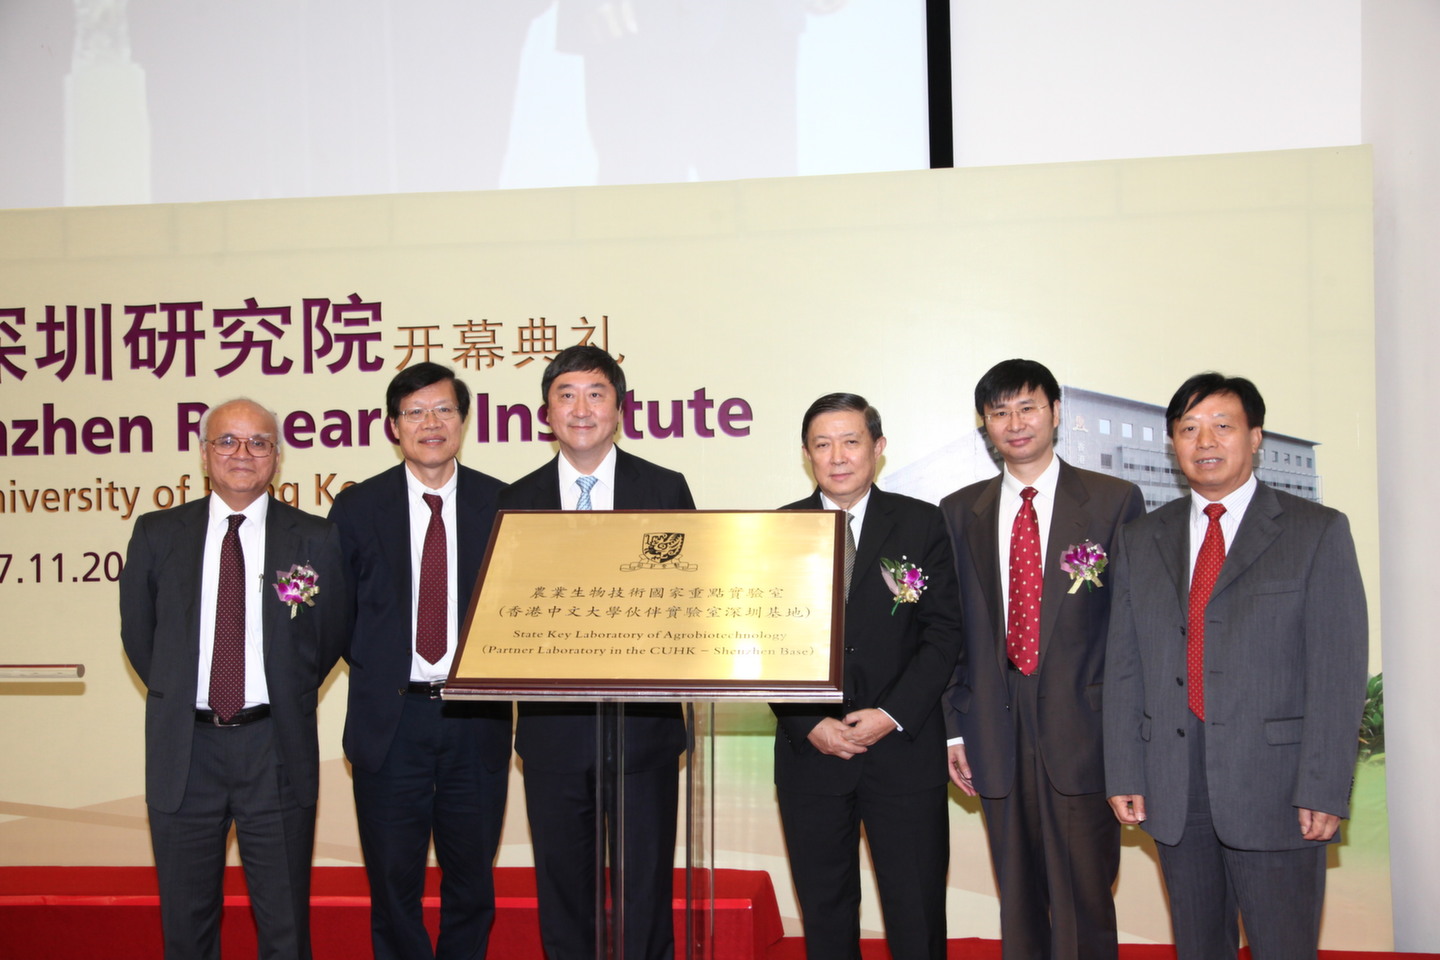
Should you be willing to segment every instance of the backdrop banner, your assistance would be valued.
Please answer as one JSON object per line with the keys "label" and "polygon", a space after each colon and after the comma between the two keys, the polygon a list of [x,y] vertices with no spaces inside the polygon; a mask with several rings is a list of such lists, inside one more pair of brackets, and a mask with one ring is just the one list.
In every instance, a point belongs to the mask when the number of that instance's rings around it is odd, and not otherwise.
{"label": "backdrop banner", "polygon": [[[930,500],[997,471],[972,407],[973,384],[994,362],[1019,355],[1045,361],[1064,386],[1059,452],[1074,464],[1135,478],[1153,506],[1180,494],[1164,440],[1163,405],[1186,376],[1209,368],[1253,378],[1269,405],[1262,477],[1349,514],[1372,610],[1371,675],[1380,671],[1369,149],[1353,147],[1271,153],[713,183],[0,212],[0,663],[84,663],[83,680],[0,682],[0,864],[149,864],[143,791],[143,690],[120,651],[116,584],[135,517],[205,495],[197,426],[206,407],[244,394],[277,411],[284,446],[275,495],[321,515],[339,490],[398,462],[384,417],[383,388],[397,369],[425,359],[453,365],[476,393],[461,460],[510,481],[554,455],[538,385],[547,358],[575,342],[596,343],[622,358],[629,385],[618,438],[625,449],[685,473],[702,510],[768,510],[813,488],[800,453],[800,415],[822,393],[857,391],[882,410],[888,444],[878,484]],[[799,931],[771,781],[772,716],[762,703],[719,707],[717,865],[770,870],[792,935]],[[1333,856],[1322,948],[1384,951],[1391,942],[1382,729],[1377,723],[1357,776],[1355,816]],[[951,807],[950,935],[998,937],[996,894],[977,803],[956,796]],[[340,748],[347,677],[342,667],[325,687],[320,708],[322,776],[316,863],[359,864],[349,773]],[[1170,940],[1155,851],[1142,833],[1127,830],[1117,896],[1122,940]],[[530,863],[522,790],[512,788],[500,864]],[[880,935],[878,903],[868,876],[863,928]]]}

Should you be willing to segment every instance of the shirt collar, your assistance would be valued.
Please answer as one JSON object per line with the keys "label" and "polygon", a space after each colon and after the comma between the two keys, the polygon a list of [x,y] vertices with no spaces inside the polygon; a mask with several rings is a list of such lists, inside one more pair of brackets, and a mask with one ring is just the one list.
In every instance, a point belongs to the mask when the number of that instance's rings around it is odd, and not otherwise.
{"label": "shirt collar", "polygon": [[1211,501],[1191,490],[1191,520],[1197,523],[1208,523],[1208,518],[1204,513],[1205,506],[1217,502],[1225,506],[1227,515],[1238,516],[1243,514],[1258,487],[1258,479],[1252,472],[1251,476],[1238,488],[1217,501]]}
{"label": "shirt collar", "polygon": [[[873,483],[858,501],[845,511],[853,518],[851,522],[855,523],[855,531],[857,538],[860,530],[863,525],[864,516],[868,507],[868,502],[875,488]],[[823,509],[841,510],[842,509],[821,490],[820,495],[821,505]]]}
{"label": "shirt collar", "polygon": [[432,494],[440,496],[443,502],[447,502],[453,496],[458,483],[459,467],[458,460],[448,480],[438,488],[432,488],[427,486],[415,476],[408,466],[404,466],[404,474],[406,478],[407,490],[412,497],[418,500],[425,494]]}
{"label": "shirt collar", "polygon": [[1053,500],[1058,482],[1060,457],[1052,454],[1050,462],[1036,479],[1030,483],[1023,483],[1011,474],[1008,465],[1002,469],[1002,482],[1003,492],[1008,496],[1019,497],[1021,491],[1027,486],[1035,488],[1037,495]]}
{"label": "shirt collar", "polygon": [[238,513],[243,514],[252,525],[262,529],[268,515],[268,504],[271,498],[267,493],[258,497],[242,510],[233,510],[219,495],[211,494],[209,505],[209,523],[225,522],[230,515]]}
{"label": "shirt collar", "polygon": [[[617,446],[612,444],[605,457],[591,474],[601,484],[612,490],[616,487],[614,482],[617,458]],[[557,454],[559,487],[563,490],[575,485],[577,478],[583,475],[572,465],[563,453]]]}

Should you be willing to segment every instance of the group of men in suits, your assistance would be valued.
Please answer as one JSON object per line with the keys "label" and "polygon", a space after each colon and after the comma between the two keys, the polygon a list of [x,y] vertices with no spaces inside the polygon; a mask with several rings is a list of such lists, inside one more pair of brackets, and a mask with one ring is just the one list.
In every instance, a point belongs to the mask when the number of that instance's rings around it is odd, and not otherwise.
{"label": "group of men in suits", "polygon": [[[890,947],[895,960],[942,960],[946,951],[947,779],[981,801],[1000,898],[1004,958],[1116,957],[1114,899],[1122,822],[1144,825],[1159,845],[1181,960],[1236,954],[1240,916],[1256,958],[1315,956],[1327,845],[1345,816],[1364,686],[1367,619],[1354,549],[1344,515],[1257,483],[1252,464],[1262,440],[1264,402],[1250,381],[1204,373],[1184,383],[1167,408],[1166,426],[1192,494],[1148,514],[1134,484],[1065,464],[1053,452],[1062,398],[1052,373],[1034,360],[997,363],[976,385],[974,406],[1003,469],[931,505],[875,486],[886,445],[878,410],[854,393],[822,396],[802,416],[802,451],[817,484],[813,495],[782,508],[845,511],[844,688],[840,704],[776,704],[775,784],[810,960],[859,959],[860,829],[869,842]],[[471,393],[449,368],[425,362],[403,369],[388,386],[385,409],[404,462],[339,494],[326,521],[268,497],[280,450],[275,416],[248,399],[215,406],[201,423],[203,461],[212,495],[137,520],[120,584],[123,647],[146,689],[146,786],[167,956],[216,958],[226,834],[235,823],[264,957],[309,957],[308,892],[318,775],[315,709],[321,683],[342,654],[351,668],[345,741],[371,898],[373,955],[381,959],[484,958],[495,910],[492,874],[505,804],[512,728],[510,706],[440,698],[496,510],[694,509],[685,477],[620,451],[614,440],[626,392],[624,372],[605,350],[577,345],[548,364],[540,386],[559,453],[510,487],[457,462]],[[627,706],[622,813],[634,824],[617,850],[616,810],[597,786],[597,717],[593,705],[522,702],[513,738],[523,765],[545,951],[550,960],[594,958],[605,882],[594,866],[597,844],[623,869],[625,932],[614,954],[636,960],[673,958],[671,882],[684,721],[674,705]],[[420,907],[431,840],[442,871],[440,933],[432,947]]]}
{"label": "group of men in suits", "polygon": [[[147,691],[146,780],[167,958],[216,958],[226,835],[235,823],[264,958],[309,958],[308,899],[319,769],[315,711],[320,686],[342,653],[351,669],[344,746],[353,771],[357,823],[371,892],[372,948],[377,960],[483,959],[495,913],[492,867],[498,849],[508,782],[512,727],[511,704],[446,701],[441,696],[497,509],[694,509],[685,477],[618,450],[614,438],[627,385],[619,364],[599,347],[564,349],[546,368],[541,388],[560,451],[548,464],[511,486],[458,463],[471,394],[450,368],[425,362],[404,368],[387,387],[386,414],[404,462],[337,494],[328,520],[310,516],[266,495],[279,463],[279,431],[274,415],[249,399],[217,405],[202,420],[202,459],[212,494],[182,507],[146,515],[137,522],[120,585],[123,646]],[[582,704],[522,704],[514,733],[525,773],[544,945],[550,960],[594,958],[597,924],[596,709]],[[639,704],[626,716],[625,815],[647,829],[626,831],[624,850],[609,851],[625,868],[625,956],[645,960],[673,958],[672,881],[677,803],[677,762],[687,738],[678,706]],[[439,935],[433,945],[422,919],[422,895],[431,841],[442,872]],[[602,810],[605,838],[614,841],[616,810]],[[302,593],[284,592],[297,568],[303,568]],[[220,693],[218,685],[237,672],[238,694]]]}
{"label": "group of men in suits", "polygon": [[[1346,815],[1364,693],[1368,627],[1355,550],[1343,514],[1259,483],[1252,472],[1262,438],[1264,404],[1251,381],[1208,373],[1186,380],[1167,407],[1166,427],[1191,494],[1149,514],[1136,484],[1065,464],[1053,451],[1061,403],[1059,384],[1042,363],[1016,359],[996,364],[976,384],[975,410],[1002,464],[999,475],[955,491],[935,506],[884,492],[873,484],[886,445],[877,410],[852,393],[823,396],[804,415],[801,444],[818,489],[789,508],[841,509],[848,515],[844,696],[841,706],[777,704],[775,783],[810,960],[859,959],[858,849],[861,824],[868,839],[890,950],[896,960],[943,960],[945,953],[946,800],[939,763],[962,792],[980,797],[1000,902],[1002,954],[1007,960],[1115,959],[1119,950],[1114,902],[1122,824],[1141,824],[1158,842],[1180,960],[1237,956],[1240,918],[1256,960],[1316,956],[1327,846]],[[924,587],[901,603],[891,562],[899,554],[924,568]]]}

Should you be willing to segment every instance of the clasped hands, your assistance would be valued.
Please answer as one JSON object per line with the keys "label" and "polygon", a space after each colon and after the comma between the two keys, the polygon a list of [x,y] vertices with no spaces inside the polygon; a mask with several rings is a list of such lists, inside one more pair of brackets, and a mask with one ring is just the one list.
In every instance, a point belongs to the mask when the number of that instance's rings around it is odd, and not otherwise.
{"label": "clasped hands", "polygon": [[867,751],[869,747],[896,729],[896,722],[882,710],[875,708],[867,708],[851,712],[842,718],[825,717],[808,734],[809,742],[821,753],[847,760]]}

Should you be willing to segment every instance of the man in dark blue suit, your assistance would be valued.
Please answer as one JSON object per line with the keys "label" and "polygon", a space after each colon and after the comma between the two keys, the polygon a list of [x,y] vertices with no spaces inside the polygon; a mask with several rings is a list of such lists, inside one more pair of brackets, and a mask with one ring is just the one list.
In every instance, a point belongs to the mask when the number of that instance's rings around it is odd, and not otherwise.
{"label": "man in dark blue suit", "polygon": [[[387,414],[405,462],[338,494],[329,516],[339,528],[348,575],[356,600],[355,626],[346,655],[351,677],[343,746],[353,768],[357,820],[371,894],[372,941],[376,960],[467,960],[485,957],[495,909],[492,869],[499,842],[508,780],[511,724],[510,703],[444,702],[440,696],[455,653],[459,630],[484,555],[502,483],[458,464],[457,457],[470,405],[470,389],[446,367],[422,362],[397,373],[386,391]],[[431,836],[442,872],[439,938],[433,948],[422,920],[421,899]]]}
{"label": "man in dark blue suit", "polygon": [[[535,857],[542,939],[548,960],[593,960],[596,954],[596,709],[591,703],[522,701],[519,705],[515,747],[523,762],[526,801]],[[620,451],[614,440],[626,391],[624,372],[610,354],[594,346],[571,346],[549,363],[541,380],[548,421],[561,449],[558,456],[504,490],[499,504],[506,510],[615,509],[694,509],[693,500],[683,475]],[[637,703],[625,705],[624,815],[627,825],[623,858],[625,935],[622,955],[629,960],[667,960],[673,956],[672,879],[678,796],[677,758],[686,745],[684,722],[678,705]],[[613,844],[616,811],[605,810],[609,833]],[[619,852],[610,847],[612,864]]]}
{"label": "man in dark blue suit", "polygon": [[[946,948],[945,892],[949,849],[947,807],[945,727],[940,700],[960,651],[959,595],[955,584],[951,551],[939,510],[932,504],[880,490],[873,483],[885,445],[879,412],[855,394],[831,394],[814,401],[802,420],[802,447],[818,486],[813,494],[782,509],[844,509],[854,540],[845,608],[844,702],[776,704],[775,783],[810,960],[859,960],[859,843],[862,823],[868,838],[891,955],[898,960],[944,960]],[[926,576],[926,585],[911,602],[898,602],[881,559],[911,563]]]}
{"label": "man in dark blue suit", "polygon": [[[279,439],[275,416],[250,400],[235,400],[210,409],[201,424],[203,460],[212,495],[138,519],[119,584],[122,639],[126,655],[146,688],[146,797],[159,884],[165,955],[170,960],[218,960],[226,837],[233,822],[255,914],[262,957],[309,959],[309,891],[318,782],[316,711],[319,688],[340,655],[348,632],[350,604],[336,531],[331,524],[271,498],[266,491],[277,470]],[[288,572],[297,564],[310,567],[320,592],[289,601],[275,590],[277,571]]]}

